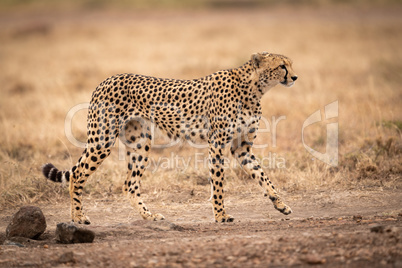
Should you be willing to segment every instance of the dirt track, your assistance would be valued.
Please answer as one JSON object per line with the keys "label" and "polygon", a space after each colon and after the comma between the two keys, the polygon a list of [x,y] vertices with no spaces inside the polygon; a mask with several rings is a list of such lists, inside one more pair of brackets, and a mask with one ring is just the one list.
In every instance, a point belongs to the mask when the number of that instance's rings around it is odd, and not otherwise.
{"label": "dirt track", "polygon": [[[141,220],[130,208],[128,203],[123,198],[117,197],[105,202],[100,200],[87,200],[87,208],[93,224],[88,227],[96,233],[94,244],[83,244],[65,245],[57,244],[54,239],[55,226],[59,222],[68,220],[68,208],[66,204],[45,205],[41,206],[47,219],[48,228],[40,241],[17,240],[25,248],[9,245],[2,245],[0,252],[0,267],[32,266],[43,267],[66,266],[113,266],[150,267],[157,266],[168,267],[183,266],[206,267],[263,267],[270,266],[323,264],[332,267],[344,266],[359,267],[402,267],[402,248],[401,237],[402,221],[400,205],[402,201],[402,197],[398,191],[386,191],[370,191],[336,192],[326,193],[322,192],[310,193],[303,196],[289,195],[285,197],[293,207],[295,213],[285,217],[276,212],[268,202],[264,202],[262,197],[253,195],[235,196],[228,198],[227,206],[230,212],[236,219],[234,223],[218,224],[211,221],[211,209],[207,201],[193,198],[186,203],[166,202],[156,202],[149,206],[154,210],[165,214],[167,221],[159,222],[149,222]],[[4,229],[15,209],[1,212],[1,225],[0,242],[4,242]]]}

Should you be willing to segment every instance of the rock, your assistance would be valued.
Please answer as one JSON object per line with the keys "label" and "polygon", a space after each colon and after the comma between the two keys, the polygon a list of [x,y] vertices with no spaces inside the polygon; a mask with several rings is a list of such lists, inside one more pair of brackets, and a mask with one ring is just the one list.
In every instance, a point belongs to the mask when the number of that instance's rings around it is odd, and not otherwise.
{"label": "rock", "polygon": [[85,228],[81,228],[74,225],[74,223],[59,223],[58,225],[57,223],[56,234],[56,240],[60,243],[68,244],[75,243],[92,243],[95,237],[95,233],[92,231]]}
{"label": "rock", "polygon": [[25,237],[13,236],[15,237],[10,237],[8,240],[4,241],[4,245],[6,245],[6,241],[10,242],[11,243],[15,243],[19,245],[26,246],[24,245],[34,244],[31,242],[36,241]]}
{"label": "rock", "polygon": [[187,230],[183,227],[179,225],[177,225],[168,221],[164,220],[165,221],[152,221],[146,222],[146,223],[145,227],[151,229],[155,231],[183,231]]}
{"label": "rock", "polygon": [[6,237],[9,238],[17,236],[20,237],[24,237],[34,239],[38,239],[41,234],[43,234],[46,229],[46,220],[40,208],[33,206],[23,206],[12,218],[10,223],[6,229]]}
{"label": "rock", "polygon": [[377,225],[372,226],[370,229],[371,232],[379,233],[383,233],[384,231],[384,226],[376,224]]}
{"label": "rock", "polygon": [[5,240],[3,243],[3,245],[10,246],[24,247],[24,245],[20,244],[20,243],[8,240]]}
{"label": "rock", "polygon": [[57,262],[60,263],[64,263],[62,264],[69,263],[76,263],[76,258],[75,260],[74,253],[71,251],[65,253],[60,256]]}
{"label": "rock", "polygon": [[13,236],[15,237],[11,237],[4,241],[3,245],[14,245],[22,247],[30,247],[35,246],[42,245],[43,241],[44,240],[38,240],[30,239],[25,237],[21,237]]}
{"label": "rock", "polygon": [[29,244],[34,241],[36,241],[25,237],[12,237],[7,240],[9,241],[19,243],[24,245],[25,244]]}

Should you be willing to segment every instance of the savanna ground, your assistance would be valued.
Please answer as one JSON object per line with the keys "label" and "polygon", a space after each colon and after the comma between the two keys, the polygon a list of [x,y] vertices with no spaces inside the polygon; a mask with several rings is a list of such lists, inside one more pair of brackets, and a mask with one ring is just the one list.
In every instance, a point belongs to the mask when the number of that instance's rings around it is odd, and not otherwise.
{"label": "savanna ground", "polygon": [[[0,244],[5,240],[5,227],[21,205],[38,205],[46,216],[48,228],[39,241],[20,240],[24,248],[8,245],[0,246],[0,266],[167,266],[235,266],[239,267],[301,265],[351,266],[355,267],[402,266],[401,227],[401,203],[402,58],[401,6],[397,1],[373,2],[368,7],[363,0],[352,4],[323,1],[280,4],[237,1],[234,8],[225,1],[196,1],[190,6],[177,1],[152,8],[156,3],[89,1],[58,3],[42,0],[20,5],[4,0],[0,7],[0,127],[2,135],[0,142]],[[90,227],[97,235],[93,244],[60,245],[53,240],[56,223],[69,220],[69,197],[67,188],[43,179],[40,168],[44,163],[51,162],[61,169],[69,169],[84,150],[71,143],[65,132],[65,121],[71,108],[89,101],[93,90],[102,80],[114,74],[129,72],[161,77],[188,79],[204,76],[219,70],[240,66],[259,50],[280,53],[292,58],[299,78],[293,88],[276,87],[262,98],[263,115],[267,123],[256,143],[267,147],[255,149],[271,179],[294,212],[288,216],[280,215],[263,196],[257,184],[233,164],[226,172],[226,208],[237,219],[231,224],[213,224],[209,195],[208,170],[203,160],[207,154],[206,149],[196,149],[185,143],[151,151],[152,162],[142,181],[143,197],[151,211],[165,214],[166,222],[144,222],[120,193],[126,172],[123,147],[119,146],[90,179],[85,188],[84,199],[86,210],[93,223]],[[326,151],[326,124],[337,122],[339,126],[339,164],[332,167],[314,158],[302,145],[302,126],[309,116],[337,100],[340,116],[308,126],[304,131],[305,144],[321,153]],[[72,116],[72,133],[77,140],[85,141],[86,110],[82,109]],[[168,143],[163,137],[158,137],[157,144]]]}

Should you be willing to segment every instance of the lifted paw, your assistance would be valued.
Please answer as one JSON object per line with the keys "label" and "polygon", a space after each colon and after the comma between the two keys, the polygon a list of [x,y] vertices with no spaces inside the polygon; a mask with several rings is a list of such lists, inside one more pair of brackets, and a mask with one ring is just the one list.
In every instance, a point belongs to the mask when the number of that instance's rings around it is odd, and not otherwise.
{"label": "lifted paw", "polygon": [[292,213],[292,211],[290,207],[286,205],[283,205],[283,207],[276,207],[275,205],[275,207],[277,210],[285,215],[288,215]]}

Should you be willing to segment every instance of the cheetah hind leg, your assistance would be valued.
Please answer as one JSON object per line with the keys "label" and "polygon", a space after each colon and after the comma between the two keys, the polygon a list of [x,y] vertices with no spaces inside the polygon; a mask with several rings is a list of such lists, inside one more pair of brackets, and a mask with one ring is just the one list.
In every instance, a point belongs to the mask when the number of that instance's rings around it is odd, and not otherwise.
{"label": "cheetah hind leg", "polygon": [[[83,189],[89,176],[96,171],[101,164],[110,154],[110,148],[97,147],[93,146],[91,147],[87,146],[82,155],[80,159],[74,169],[72,178],[70,179],[70,183],[69,187],[71,200],[71,217],[73,222],[80,224],[90,224],[91,222],[89,218],[83,211],[82,199]],[[113,146],[113,140],[110,146]]]}
{"label": "cheetah hind leg", "polygon": [[125,125],[125,143],[128,150],[127,157],[128,155],[128,170],[127,177],[123,186],[123,194],[129,198],[131,205],[137,209],[143,219],[153,221],[165,220],[164,216],[158,213],[151,213],[142,200],[140,190],[142,176],[148,163],[148,155],[150,148],[152,138],[150,129],[148,124],[136,120],[132,120]]}

